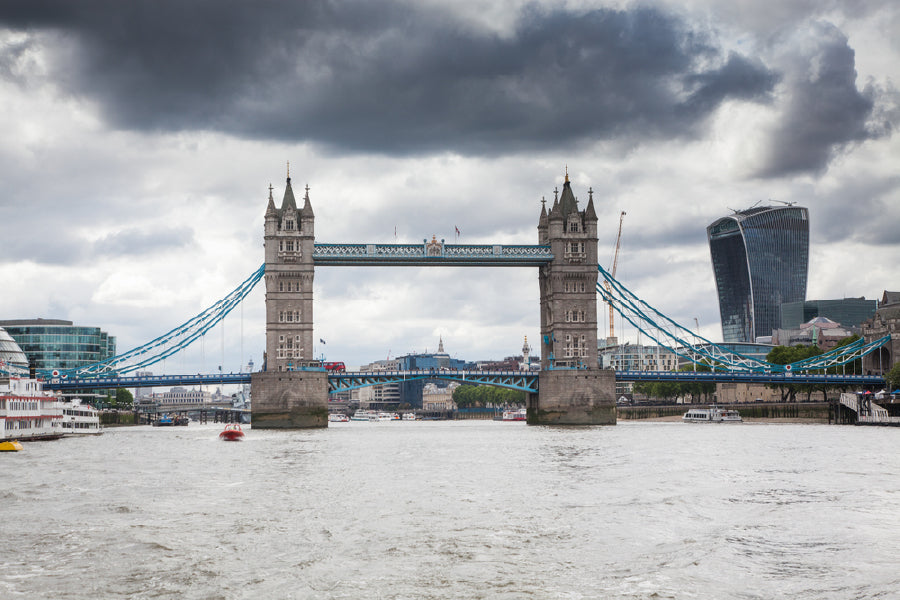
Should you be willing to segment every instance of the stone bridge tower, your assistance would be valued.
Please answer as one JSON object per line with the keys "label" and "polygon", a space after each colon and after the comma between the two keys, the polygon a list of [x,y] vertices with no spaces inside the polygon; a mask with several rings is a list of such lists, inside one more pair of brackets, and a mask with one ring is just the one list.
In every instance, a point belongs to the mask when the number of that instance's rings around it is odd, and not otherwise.
{"label": "stone bridge tower", "polygon": [[297,208],[289,176],[280,209],[275,208],[271,187],[265,217],[264,234],[266,302],[266,371],[291,371],[313,358],[313,285],[314,215],[311,205],[307,186],[302,209]]}
{"label": "stone bridge tower", "polygon": [[264,221],[266,308],[266,355],[262,371],[251,375],[253,427],[258,428],[286,428],[327,427],[327,405],[328,393],[327,374],[321,370],[308,370],[313,358],[314,215],[307,186],[302,209],[296,206],[289,171],[281,208],[276,208],[271,186]]}
{"label": "stone bridge tower", "polygon": [[541,371],[539,377],[539,395],[529,398],[528,423],[565,424],[614,424],[616,420],[614,372],[598,368],[597,329],[597,296],[596,287],[598,275],[597,219],[591,190],[586,208],[580,211],[566,173],[562,193],[554,192],[554,202],[549,212],[542,206],[538,227],[539,244],[550,246],[554,259],[539,269],[541,340]]}

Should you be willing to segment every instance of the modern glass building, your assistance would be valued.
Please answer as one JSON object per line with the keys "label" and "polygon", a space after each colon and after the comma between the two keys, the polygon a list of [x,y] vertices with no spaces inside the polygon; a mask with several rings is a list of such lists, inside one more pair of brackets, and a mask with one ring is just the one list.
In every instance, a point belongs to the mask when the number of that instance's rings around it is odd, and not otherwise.
{"label": "modern glass building", "polygon": [[830,300],[814,300],[802,302],[793,302],[782,304],[780,329],[796,329],[817,317],[824,317],[847,327],[860,327],[863,322],[874,317],[878,304],[876,300],[867,300],[863,298],[846,298]]}
{"label": "modern glass building", "polygon": [[116,354],[116,339],[97,327],[75,326],[72,321],[49,319],[36,319],[32,320],[14,320],[0,321],[0,326],[8,332],[28,358],[33,369],[66,369],[84,366],[110,358]]}
{"label": "modern glass building", "polygon": [[790,205],[780,207],[755,207],[718,219],[708,226],[707,231],[718,295],[724,343],[754,342],[759,338],[767,338],[780,324],[780,310],[783,303],[805,301],[809,254],[809,230],[808,209]]}

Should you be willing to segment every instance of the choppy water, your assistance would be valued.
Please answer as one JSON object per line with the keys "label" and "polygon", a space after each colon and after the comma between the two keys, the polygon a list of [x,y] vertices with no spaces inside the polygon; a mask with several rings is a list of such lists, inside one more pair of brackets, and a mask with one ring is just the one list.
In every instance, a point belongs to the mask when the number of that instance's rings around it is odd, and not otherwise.
{"label": "choppy water", "polygon": [[0,455],[3,550],[0,554],[0,595],[4,598],[329,598],[516,598],[788,598],[900,598],[900,430],[816,425],[696,425],[676,423],[621,423],[615,427],[567,429],[472,421],[333,424],[328,430],[283,432],[249,430],[244,443],[219,442],[219,426],[110,429],[101,437],[26,444],[23,452]]}

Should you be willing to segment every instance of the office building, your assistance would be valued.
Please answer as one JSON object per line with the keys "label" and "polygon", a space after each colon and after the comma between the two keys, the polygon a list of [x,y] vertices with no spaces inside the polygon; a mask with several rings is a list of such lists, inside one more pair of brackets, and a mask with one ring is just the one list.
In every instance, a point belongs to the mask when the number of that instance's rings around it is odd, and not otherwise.
{"label": "office building", "polygon": [[863,297],[828,300],[813,300],[785,303],[781,305],[780,329],[796,329],[818,317],[823,317],[849,328],[859,328],[863,322],[873,317],[878,305],[876,300],[867,300]]}
{"label": "office building", "polygon": [[96,327],[74,325],[72,321],[52,319],[35,319],[33,320],[12,320],[0,321],[0,327],[4,328],[16,342],[28,358],[31,367],[38,371],[57,369],[61,370],[81,367],[105,360],[116,355],[116,338]]}
{"label": "office building", "polygon": [[[598,349],[598,361],[601,369],[613,369],[619,371],[672,371],[677,370],[678,362],[678,356],[665,347],[625,343],[621,345],[603,347]],[[633,382],[627,381],[616,381],[616,396],[629,395],[633,393]]]}
{"label": "office building", "polygon": [[723,339],[726,343],[741,342],[754,342],[768,339],[779,325],[781,304],[804,301],[806,292],[809,256],[809,230],[808,209],[801,207],[788,205],[750,208],[719,219],[708,226],[707,232],[719,302]]}
{"label": "office building", "polygon": [[773,332],[772,345],[789,346],[803,345],[808,346],[816,346],[824,352],[835,349],[840,341],[853,335],[852,331],[841,324],[825,317],[816,317],[797,327],[777,329]]}

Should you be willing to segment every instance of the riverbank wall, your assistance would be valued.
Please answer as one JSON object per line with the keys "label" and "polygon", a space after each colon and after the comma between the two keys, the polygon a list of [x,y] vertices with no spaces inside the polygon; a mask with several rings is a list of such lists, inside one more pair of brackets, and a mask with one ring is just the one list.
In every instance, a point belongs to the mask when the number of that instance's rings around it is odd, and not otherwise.
{"label": "riverbank wall", "polygon": [[[789,403],[719,404],[720,408],[737,410],[744,421],[782,421],[820,423],[828,423],[832,421],[832,404],[824,402],[813,402],[809,403]],[[679,405],[653,405],[621,406],[617,408],[619,420],[678,420],[690,408],[697,405],[677,404]]]}

